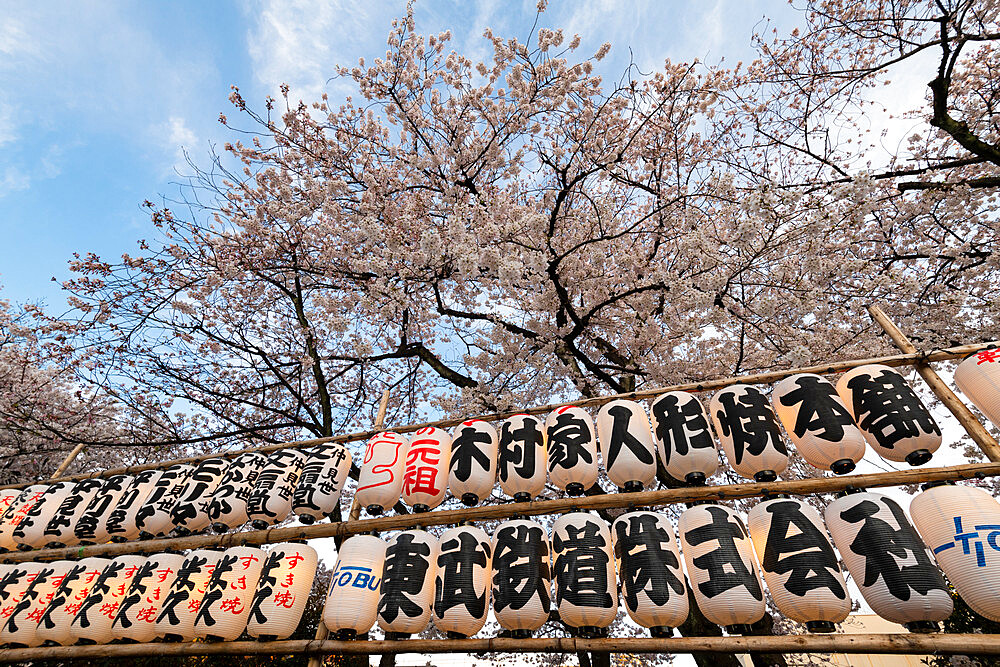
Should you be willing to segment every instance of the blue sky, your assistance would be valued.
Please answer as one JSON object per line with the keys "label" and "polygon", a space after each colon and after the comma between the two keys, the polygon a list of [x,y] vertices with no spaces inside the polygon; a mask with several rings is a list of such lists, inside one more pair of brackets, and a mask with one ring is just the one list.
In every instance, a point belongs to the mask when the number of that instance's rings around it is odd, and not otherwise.
{"label": "blue sky", "polygon": [[[73,252],[95,252],[110,259],[133,250],[139,238],[155,238],[140,203],[174,193],[177,171],[185,172],[184,151],[199,165],[208,165],[210,145],[224,143],[228,136],[216,119],[221,111],[236,119],[227,97],[233,83],[256,108],[284,82],[292,86],[292,95],[312,102],[325,90],[334,102],[349,92],[341,82],[328,82],[336,64],[351,64],[383,54],[390,21],[405,11],[405,2],[296,1],[139,3],[27,2],[0,0],[0,278],[1,296],[17,301],[45,300],[55,311],[65,302],[56,282],[68,278],[67,263]],[[607,74],[619,74],[631,56],[645,71],[661,66],[665,57],[676,61],[748,59],[751,32],[765,14],[788,18],[788,5],[780,0],[682,2],[673,1],[553,0],[539,24],[582,35],[582,53],[592,53],[606,40],[614,45],[604,67]],[[452,30],[454,47],[473,57],[487,55],[483,28],[490,25],[498,35],[526,38],[535,17],[535,2],[422,0],[416,4],[417,28],[424,33]]]}

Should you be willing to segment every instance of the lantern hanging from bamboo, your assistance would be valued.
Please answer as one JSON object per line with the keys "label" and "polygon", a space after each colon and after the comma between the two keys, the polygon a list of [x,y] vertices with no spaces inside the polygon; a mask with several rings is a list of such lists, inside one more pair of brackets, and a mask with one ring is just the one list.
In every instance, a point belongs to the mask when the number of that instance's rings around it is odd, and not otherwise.
{"label": "lantern hanging from bamboo", "polygon": [[4,514],[11,505],[22,493],[22,489],[18,488],[7,488],[3,489],[0,489],[0,518]]}
{"label": "lantern hanging from bamboo", "polygon": [[877,493],[863,492],[842,496],[829,504],[824,513],[827,526],[847,568],[868,604],[876,614],[892,622],[902,624],[912,631],[937,630],[937,622],[945,619],[952,613],[953,603],[945,582],[926,547],[898,504],[889,497]]}
{"label": "lantern hanging from bamboo", "polygon": [[905,462],[916,467],[929,461],[942,442],[941,431],[929,411],[903,377],[893,369],[883,365],[871,364],[852,369],[843,374],[838,381],[836,388],[867,441],[880,456],[888,461]]}
{"label": "lantern hanging from bamboo", "polygon": [[364,506],[370,515],[379,515],[399,501],[403,486],[409,440],[404,436],[393,432],[381,432],[368,440],[360,471],[355,497],[360,506]]}
{"label": "lantern hanging from bamboo", "polygon": [[601,628],[609,627],[617,613],[617,585],[611,535],[607,522],[588,513],[576,512],[563,515],[556,520],[552,529],[553,577],[555,581],[556,603],[560,619],[578,635],[585,637],[597,636]]}
{"label": "lantern hanging from bamboo", "polygon": [[17,550],[17,544],[14,540],[13,533],[28,514],[44,495],[51,485],[45,484],[35,484],[24,488],[17,497],[8,507],[0,519],[0,553]]}
{"label": "lantern hanging from bamboo", "polygon": [[163,601],[155,623],[155,629],[158,636],[171,640],[193,641],[196,637],[195,628],[195,620],[213,572],[224,552],[216,550],[202,549],[189,552],[179,570]]}
{"label": "lantern hanging from bamboo", "polygon": [[573,406],[563,406],[548,415],[545,422],[547,449],[547,461],[549,480],[552,484],[571,495],[580,495],[597,483],[598,473],[597,450],[597,442],[594,424],[589,414],[583,409]]}
{"label": "lantern hanging from bamboo", "polygon": [[756,387],[740,384],[736,384],[718,391],[711,400],[710,410],[716,431],[730,464],[738,474],[759,482],[775,481],[778,475],[786,469],[788,464],[788,454],[781,435],[777,420],[766,396]]}
{"label": "lantern hanging from bamboo", "polygon": [[387,545],[381,538],[369,535],[356,535],[345,540],[341,547],[331,579],[323,614],[323,622],[331,633],[340,639],[352,639],[369,631],[376,621],[379,593]]}
{"label": "lantern hanging from bamboo", "polygon": [[495,530],[492,542],[493,552],[492,566],[493,572],[492,584],[493,612],[499,624],[517,638],[528,638],[548,620],[550,607],[551,569],[550,546],[544,527],[534,521],[515,519],[503,523]]}
{"label": "lantern hanging from bamboo", "polygon": [[646,511],[624,513],[612,525],[614,552],[620,563],[618,570],[626,610],[634,622],[651,630],[654,637],[670,637],[673,628],[682,624],[688,617],[689,607],[685,581],[672,525],[664,514]]}
{"label": "lantern hanging from bamboo", "polygon": [[47,544],[48,539],[45,535],[45,529],[58,510],[60,505],[69,497],[75,485],[71,482],[60,482],[51,485],[44,494],[25,516],[23,520],[16,526],[12,534],[13,539],[19,550],[28,550],[40,548]]}
{"label": "lantern hanging from bamboo", "polygon": [[62,580],[41,618],[37,627],[37,635],[41,641],[62,645],[72,645],[78,638],[73,633],[71,625],[76,614],[80,609],[90,589],[100,576],[103,570],[111,561],[105,558],[89,557],[74,563]]}
{"label": "lantern hanging from bamboo", "polygon": [[765,612],[763,590],[751,541],[742,520],[728,507],[715,504],[701,504],[685,510],[679,519],[679,532],[683,556],[694,596],[700,610],[712,622],[726,627],[731,634],[747,632],[748,626],[760,620]]}
{"label": "lantern hanging from bamboo", "polygon": [[252,526],[259,530],[284,521],[291,512],[293,495],[307,457],[304,451],[289,448],[273,453],[264,469],[259,474],[247,504],[248,511]]}
{"label": "lantern hanging from bamboo", "polygon": [[438,506],[444,500],[448,478],[451,455],[451,437],[446,431],[432,427],[425,427],[413,433],[407,453],[402,494],[402,501],[412,507],[415,512],[425,512]]}
{"label": "lantern hanging from bamboo", "polygon": [[451,494],[468,506],[473,506],[490,495],[496,482],[499,439],[497,431],[490,423],[480,420],[470,420],[456,426],[452,433],[451,463],[448,483]]}
{"label": "lantern hanging from bamboo", "polygon": [[833,385],[819,375],[804,373],[788,377],[775,385],[771,397],[775,412],[800,455],[813,466],[839,474],[851,472],[864,455],[866,443],[865,439]]}
{"label": "lantern hanging from bamboo", "polygon": [[148,642],[154,640],[158,635],[156,628],[156,618],[170,589],[186,559],[182,554],[161,553],[150,556],[134,576],[130,586],[122,599],[112,625],[112,637],[117,640]]}
{"label": "lantern hanging from bamboo", "polygon": [[338,507],[342,492],[352,465],[352,455],[342,444],[333,443],[321,445],[310,451],[293,496],[292,512],[297,515],[300,522],[307,525],[327,517],[333,517]]}
{"label": "lantern hanging from bamboo", "polygon": [[75,535],[82,544],[100,544],[110,541],[110,534],[108,530],[108,523],[112,512],[118,504],[134,478],[130,475],[115,475],[106,479],[105,483],[78,520],[75,529]]}
{"label": "lantern hanging from bamboo", "polygon": [[258,476],[267,464],[268,459],[265,455],[255,452],[247,452],[237,457],[230,462],[218,486],[215,490],[208,508],[208,516],[214,530],[220,534],[241,526],[249,520],[248,502]]}
{"label": "lantern hanging from bamboo", "polygon": [[399,532],[389,540],[384,565],[378,608],[378,624],[386,632],[399,636],[419,633],[426,628],[430,620],[434,598],[434,582],[437,571],[438,539],[427,531],[418,529]]}
{"label": "lantern hanging from bamboo", "polygon": [[196,467],[189,464],[174,464],[162,471],[149,496],[138,511],[136,515],[136,523],[140,530],[140,538],[145,539],[166,535],[173,526],[171,518],[171,514]]}
{"label": "lantern hanging from bamboo", "polygon": [[78,540],[75,534],[75,525],[89,504],[103,486],[104,480],[97,478],[88,478],[75,483],[71,491],[59,506],[54,514],[45,527],[44,534],[46,542],[45,546],[51,548],[58,548],[76,545]]}
{"label": "lantern hanging from bamboo", "polygon": [[957,386],[984,415],[996,426],[1000,428],[1000,349],[990,348],[978,352],[970,356],[958,365],[954,374],[954,379]]}
{"label": "lantern hanging from bamboo", "polygon": [[656,478],[656,453],[649,420],[642,405],[633,401],[619,399],[604,405],[599,411],[596,424],[605,469],[611,482],[627,492],[640,491],[651,486]]}
{"label": "lantern hanging from bamboo", "polygon": [[536,417],[521,414],[513,416],[504,421],[500,431],[498,473],[502,491],[513,498],[515,502],[527,502],[538,496],[545,489],[547,465],[546,445],[543,425]]}
{"label": "lantern hanging from bamboo", "polygon": [[292,635],[298,627],[310,595],[316,572],[318,559],[316,550],[306,544],[290,543],[277,543],[267,553],[251,606],[248,619],[247,632],[251,637],[268,641],[285,639]]}
{"label": "lantern hanging from bamboo", "polygon": [[107,524],[107,530],[113,542],[121,542],[135,540],[139,535],[140,531],[136,521],[137,515],[143,504],[153,491],[162,471],[154,469],[139,472],[134,477],[121,497],[117,505],[110,513]]}
{"label": "lantern hanging from bamboo", "polygon": [[210,458],[200,462],[187,480],[170,514],[171,522],[174,526],[173,533],[181,536],[200,532],[209,526],[210,522],[208,511],[212,497],[227,469],[228,463],[224,458]]}
{"label": "lantern hanging from bamboo", "polygon": [[779,498],[758,503],[748,514],[748,527],[758,556],[765,581],[777,608],[786,616],[797,622],[805,624],[809,632],[833,632],[836,628],[835,624],[845,620],[851,609],[851,602],[836,553],[830,543],[819,515],[813,508],[801,500],[788,498]]}
{"label": "lantern hanging from bamboo", "polygon": [[701,485],[718,470],[719,457],[706,412],[701,402],[694,396],[686,392],[674,391],[661,395],[651,404],[651,423],[661,461],[669,475],[690,485]]}
{"label": "lantern hanging from bamboo", "polygon": [[452,638],[462,638],[472,636],[481,629],[485,622],[489,608],[491,561],[492,551],[489,537],[482,529],[472,526],[459,526],[446,531],[440,536],[435,579],[433,614],[435,627],[445,632]]}
{"label": "lantern hanging from bamboo", "polygon": [[4,567],[3,573],[0,579],[0,628],[2,628],[8,618],[12,615],[31,584],[47,564],[43,563],[28,562],[14,564]]}
{"label": "lantern hanging from bamboo", "polygon": [[266,556],[263,550],[255,547],[237,546],[225,550],[216,564],[198,609],[194,629],[196,637],[214,641],[234,641],[242,634],[247,625],[250,609]]}
{"label": "lantern hanging from bamboo", "polygon": [[90,588],[71,624],[70,633],[83,643],[94,644],[107,644],[114,638],[111,630],[113,621],[134,577],[146,562],[146,557],[132,554],[116,557],[108,564]]}
{"label": "lantern hanging from bamboo", "polygon": [[40,646],[44,640],[38,636],[37,629],[49,603],[74,563],[65,559],[44,564],[43,568],[36,573],[10,615],[6,617],[0,632],[0,642],[10,647],[31,647]]}

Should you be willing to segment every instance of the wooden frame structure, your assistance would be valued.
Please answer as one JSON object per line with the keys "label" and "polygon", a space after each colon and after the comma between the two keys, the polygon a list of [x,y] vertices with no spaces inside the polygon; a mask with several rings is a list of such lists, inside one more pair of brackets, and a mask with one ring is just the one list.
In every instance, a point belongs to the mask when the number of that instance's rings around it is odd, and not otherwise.
{"label": "wooden frame structure", "polygon": [[[610,508],[646,508],[704,500],[728,500],[777,494],[809,495],[859,489],[1000,476],[1000,444],[929,365],[933,362],[959,359],[992,346],[1000,345],[1000,341],[958,346],[921,353],[877,306],[870,306],[869,313],[904,353],[682,384],[473,417],[493,422],[518,414],[544,414],[566,405],[594,408],[617,399],[646,400],[670,391],[705,392],[739,383],[766,384],[800,373],[830,374],[869,364],[913,366],[991,462],[987,463],[760,483],[681,488],[513,503],[359,520],[359,505],[354,501],[347,521],[212,535],[201,535],[3,554],[0,559],[12,562],[159,552],[172,550],[264,544],[459,523]],[[467,653],[512,652],[746,653],[773,653],[1000,654],[1000,635],[964,635],[862,634],[588,639],[565,637],[373,641],[328,641],[322,621],[315,640],[122,644],[0,650],[0,663],[102,657],[226,655],[311,655],[311,666],[324,654]],[[49,481],[69,481],[128,473],[218,457],[232,458],[246,452],[269,452],[290,447],[307,447],[330,442],[344,443],[365,440],[381,431],[389,395],[382,396],[374,429],[356,433],[204,455],[110,470],[91,475],[62,475],[84,447],[76,446]],[[391,428],[398,433],[408,433],[430,426],[446,428],[473,418],[466,417]],[[23,488],[29,482],[0,488]]]}

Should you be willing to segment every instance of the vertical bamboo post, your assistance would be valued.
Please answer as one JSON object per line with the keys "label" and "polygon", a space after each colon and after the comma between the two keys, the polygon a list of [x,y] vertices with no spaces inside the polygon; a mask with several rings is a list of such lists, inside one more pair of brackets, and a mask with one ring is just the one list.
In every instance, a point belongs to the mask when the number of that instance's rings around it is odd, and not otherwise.
{"label": "vertical bamboo post", "polygon": [[[1000,444],[986,429],[963,402],[940,377],[926,361],[915,361],[914,367],[934,393],[951,412],[990,461],[1000,462]],[[899,349],[908,354],[918,353],[919,351],[908,338],[888,317],[878,306],[873,304],[867,307],[872,317],[893,341]]]}
{"label": "vertical bamboo post", "polygon": [[74,447],[54,473],[52,479],[58,478],[62,476],[75,459],[82,451],[86,445],[85,443],[80,443]]}
{"label": "vertical bamboo post", "polygon": [[[384,424],[388,401],[390,396],[390,392],[387,388],[382,395],[374,425],[375,430],[381,429]],[[325,600],[315,635],[315,639],[321,641],[328,638],[329,632],[323,620],[323,616],[325,611]],[[355,492],[349,514],[349,521],[356,521],[359,517],[361,507]],[[324,659],[324,655],[314,655],[309,658],[308,667],[320,667]]]}

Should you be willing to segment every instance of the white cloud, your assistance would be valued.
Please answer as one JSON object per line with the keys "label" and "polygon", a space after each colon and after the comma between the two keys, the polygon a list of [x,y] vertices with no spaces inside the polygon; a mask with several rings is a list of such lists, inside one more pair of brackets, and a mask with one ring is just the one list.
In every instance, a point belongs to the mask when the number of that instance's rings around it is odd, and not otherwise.
{"label": "white cloud", "polygon": [[27,174],[13,167],[6,167],[0,177],[0,198],[1,198],[13,192],[29,189],[31,180]]}

